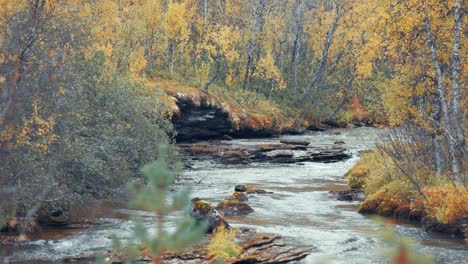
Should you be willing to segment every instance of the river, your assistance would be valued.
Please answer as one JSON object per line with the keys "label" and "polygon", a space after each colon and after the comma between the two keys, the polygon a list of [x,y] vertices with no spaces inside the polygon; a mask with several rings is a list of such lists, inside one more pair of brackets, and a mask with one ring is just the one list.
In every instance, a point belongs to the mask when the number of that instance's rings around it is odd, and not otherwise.
{"label": "river", "polygon": [[[387,246],[381,241],[378,231],[382,230],[381,222],[369,217],[357,213],[358,202],[339,201],[328,191],[346,189],[346,181],[343,175],[357,162],[359,151],[372,148],[379,131],[371,128],[357,128],[332,130],[321,132],[310,132],[300,135],[284,135],[279,138],[257,139],[237,139],[229,142],[233,144],[244,144],[275,143],[281,139],[309,141],[313,146],[330,146],[337,140],[344,141],[353,158],[342,162],[330,163],[309,162],[297,164],[273,164],[225,165],[210,161],[191,161],[191,168],[182,172],[182,185],[193,185],[193,195],[215,204],[233,192],[234,186],[238,184],[249,185],[274,192],[273,194],[253,195],[248,200],[255,212],[247,216],[227,218],[228,222],[234,226],[251,227],[260,232],[278,234],[288,238],[289,243],[315,246],[314,252],[300,263],[317,263],[325,260],[329,263],[389,263],[379,252]],[[11,257],[12,262],[31,263],[49,263],[65,257],[91,253],[111,247],[109,235],[116,234],[123,238],[127,236],[133,223],[125,216],[132,213],[140,214],[150,226],[152,214],[146,212],[116,209],[112,213],[99,219],[102,224],[86,229],[65,230],[59,235],[56,231],[44,232],[32,241],[23,243],[15,248]],[[417,226],[393,220],[391,224],[397,234],[414,240],[414,247],[417,252],[432,254],[437,263],[468,263],[468,247],[464,241],[444,235],[427,233]]]}

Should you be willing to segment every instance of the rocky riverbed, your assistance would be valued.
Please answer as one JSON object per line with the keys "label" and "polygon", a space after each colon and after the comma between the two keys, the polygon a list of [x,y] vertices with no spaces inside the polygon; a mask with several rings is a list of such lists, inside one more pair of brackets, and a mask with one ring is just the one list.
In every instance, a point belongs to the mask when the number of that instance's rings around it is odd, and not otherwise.
{"label": "rocky riverbed", "polygon": [[[243,215],[229,215],[224,217],[231,227],[253,231],[252,237],[259,235],[270,238],[281,236],[270,243],[280,257],[285,255],[279,253],[283,248],[298,249],[308,249],[302,253],[308,255],[298,263],[316,263],[326,257],[329,263],[387,263],[387,259],[380,254],[380,250],[387,246],[377,233],[382,229],[381,223],[367,216],[356,213],[359,202],[359,193],[343,193],[342,200],[337,200],[337,194],[329,191],[343,191],[348,189],[344,175],[356,162],[360,151],[371,148],[378,131],[370,128],[358,128],[306,133],[302,135],[287,135],[276,138],[227,140],[208,143],[199,150],[209,150],[209,154],[191,156],[189,148],[203,142],[178,147],[186,148],[189,166],[182,172],[180,182],[174,187],[191,185],[193,196],[216,207],[229,196],[234,195],[236,185],[243,185],[253,190],[263,189],[267,193],[257,192],[245,192],[253,212]],[[97,251],[109,249],[111,245],[110,234],[117,234],[122,240],[129,236],[133,223],[128,214],[139,214],[147,226],[151,227],[154,216],[149,212],[112,208],[112,214],[98,216],[99,224],[87,228],[64,232],[63,229],[38,235],[33,240],[17,244],[9,253],[13,262],[24,263],[50,263],[58,260],[83,254],[92,254]],[[465,263],[468,251],[464,241],[440,234],[424,232],[420,227],[393,219],[390,224],[399,235],[413,239],[416,251],[433,254],[437,263]],[[252,160],[250,150],[258,150],[262,146],[271,145],[280,147],[271,148],[266,153],[278,150],[302,153],[305,143],[300,150],[301,142],[307,142],[306,150],[342,148],[344,153],[352,157],[333,162],[314,161],[314,160],[291,162],[264,162],[260,160]],[[225,162],[222,157],[229,157],[214,151],[225,148],[229,152],[231,148],[246,152],[245,158],[236,158],[237,161]]]}

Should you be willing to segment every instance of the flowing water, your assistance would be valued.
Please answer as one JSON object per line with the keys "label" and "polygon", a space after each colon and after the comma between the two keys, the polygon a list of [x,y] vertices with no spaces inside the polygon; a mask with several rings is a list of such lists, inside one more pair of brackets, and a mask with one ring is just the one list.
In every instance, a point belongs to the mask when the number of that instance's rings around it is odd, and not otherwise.
{"label": "flowing water", "polygon": [[[337,140],[344,140],[353,158],[346,161],[333,163],[271,164],[225,165],[209,161],[194,161],[191,168],[182,173],[182,182],[193,186],[193,195],[215,204],[233,192],[234,186],[238,184],[248,185],[274,192],[273,194],[251,195],[248,200],[255,212],[247,216],[227,218],[228,222],[234,226],[251,227],[261,232],[278,234],[288,238],[289,243],[305,244],[315,247],[313,253],[300,263],[317,263],[325,260],[329,263],[387,263],[388,259],[380,255],[385,246],[377,232],[383,229],[380,222],[357,213],[358,202],[337,201],[334,195],[330,194],[330,190],[346,189],[346,182],[343,176],[358,160],[358,152],[372,147],[379,130],[368,128],[357,128],[314,132],[294,136],[284,135],[281,139],[309,140],[312,146],[330,146]],[[137,212],[150,224],[152,215],[148,213],[120,209],[109,215],[101,218],[102,224],[86,229],[73,230],[63,233],[52,232],[54,236],[46,233],[33,240],[13,249],[12,260],[27,263],[47,263],[64,257],[90,253],[110,247],[110,234],[116,234],[123,238],[128,236],[133,223],[126,215]],[[407,223],[393,222],[392,226],[399,235],[414,239],[416,252],[432,254],[437,263],[468,263],[468,248],[464,241],[439,234],[428,234],[418,227]],[[232,140],[231,144],[254,144],[279,142],[279,137],[270,139],[256,139]]]}

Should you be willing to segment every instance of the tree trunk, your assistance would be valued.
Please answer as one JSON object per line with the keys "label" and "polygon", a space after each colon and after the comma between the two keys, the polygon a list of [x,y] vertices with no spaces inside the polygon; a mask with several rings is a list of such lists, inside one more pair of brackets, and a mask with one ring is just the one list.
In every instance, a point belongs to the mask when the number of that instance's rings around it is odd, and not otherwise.
{"label": "tree trunk", "polygon": [[215,61],[215,65],[216,65],[215,71],[210,79],[204,86],[204,91],[208,93],[209,87],[218,77],[220,72],[220,69],[221,65],[219,61],[219,57],[213,56],[211,54],[212,59]]}
{"label": "tree trunk", "polygon": [[246,68],[244,77],[243,86],[243,90],[245,91],[249,82],[250,71],[253,60],[249,53],[247,60]]}
{"label": "tree trunk", "polygon": [[303,4],[303,0],[296,0],[295,5],[293,9],[293,32],[294,36],[293,45],[291,53],[291,61],[289,81],[292,88],[295,93],[297,84],[297,79],[298,65],[299,55],[301,47],[301,41],[300,37],[302,36],[304,17],[302,6]]}
{"label": "tree trunk", "polygon": [[453,45],[452,58],[453,62],[452,75],[452,91],[451,110],[450,114],[451,120],[451,124],[450,124],[452,135],[454,139],[453,159],[451,165],[455,180],[461,185],[465,182],[461,180],[464,158],[465,160],[464,149],[465,139],[463,125],[463,114],[461,108],[460,75],[461,70],[460,55],[460,46],[462,13],[460,0],[455,0],[454,19],[454,30]]}
{"label": "tree trunk", "polygon": [[307,85],[304,93],[301,97],[296,104],[298,106],[302,105],[308,98],[311,92],[313,87],[322,75],[326,67],[327,63],[329,50],[332,43],[337,26],[339,21],[342,16],[339,5],[336,8],[336,14],[334,20],[330,29],[327,34],[327,38],[322,51],[322,55],[320,63],[318,68],[310,80]]}
{"label": "tree trunk", "polygon": [[345,88],[344,91],[343,95],[339,103],[336,108],[332,111],[324,121],[324,122],[331,121],[332,119],[344,105],[346,101],[349,91],[350,90],[351,90],[355,75],[353,73],[353,75],[348,82],[348,83]]}
{"label": "tree trunk", "polygon": [[204,12],[203,19],[203,24],[205,28],[207,26],[208,10],[208,0],[204,0],[203,5]]}
{"label": "tree trunk", "polygon": [[[452,120],[459,121],[455,118],[451,118],[450,116],[448,103],[446,97],[446,88],[443,80],[443,76],[436,50],[434,38],[432,32],[430,19],[426,16],[424,19],[429,49],[430,49],[434,68],[436,75],[437,82],[436,93],[438,97],[438,102],[440,106],[442,117],[442,125],[447,136],[449,157],[449,161],[451,165],[453,182],[458,186],[461,186],[462,182],[459,177],[460,173],[460,167],[457,155],[458,144],[457,136],[453,131],[454,125]],[[456,34],[457,29],[457,25],[455,25],[455,41],[457,38]],[[457,46],[454,42],[454,53]],[[454,67],[454,71],[456,71],[456,67]],[[454,108],[452,105],[452,112]],[[456,73],[452,74],[456,76]],[[456,58],[454,58],[455,63]]]}
{"label": "tree trunk", "polygon": [[442,175],[443,169],[443,156],[441,143],[436,134],[434,134],[432,135],[433,139],[434,153],[435,165],[436,175],[440,177]]}

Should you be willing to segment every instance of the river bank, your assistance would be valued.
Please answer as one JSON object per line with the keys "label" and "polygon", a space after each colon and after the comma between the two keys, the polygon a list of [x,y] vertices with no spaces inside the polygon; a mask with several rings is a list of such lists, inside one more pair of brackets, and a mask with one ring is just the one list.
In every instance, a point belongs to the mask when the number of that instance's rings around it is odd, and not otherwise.
{"label": "river bank", "polygon": [[355,190],[362,190],[367,195],[359,207],[359,212],[365,214],[373,214],[411,221],[419,225],[428,232],[442,232],[462,238],[467,238],[468,234],[468,191],[463,188],[457,188],[446,178],[434,176],[426,176],[429,180],[420,185],[418,190],[409,179],[402,174],[399,170],[390,163],[381,162],[391,159],[378,149],[363,153],[361,160],[346,174],[348,185]]}

